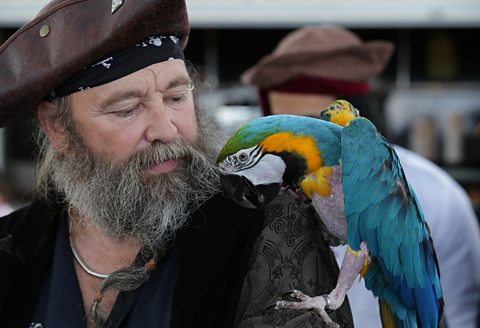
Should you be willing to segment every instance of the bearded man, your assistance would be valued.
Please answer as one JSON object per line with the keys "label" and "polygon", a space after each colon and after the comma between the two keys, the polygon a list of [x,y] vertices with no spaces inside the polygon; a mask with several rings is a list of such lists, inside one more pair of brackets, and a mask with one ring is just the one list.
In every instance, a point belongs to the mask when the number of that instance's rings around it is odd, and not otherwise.
{"label": "bearded man", "polygon": [[[324,322],[308,311],[276,310],[272,305],[294,286],[313,294],[327,293],[335,286],[338,268],[312,209],[290,193],[282,192],[266,209],[243,209],[223,196],[214,160],[219,138],[207,111],[202,111],[194,102],[194,76],[184,60],[183,51],[188,39],[189,27],[184,0],[142,0],[128,1],[88,0],[73,2],[54,0],[0,47],[0,124],[4,127],[34,111],[39,127],[38,200],[0,220],[0,323],[2,327],[258,327],[320,325]],[[351,327],[351,315],[347,302],[342,308],[329,314],[337,322]]]}

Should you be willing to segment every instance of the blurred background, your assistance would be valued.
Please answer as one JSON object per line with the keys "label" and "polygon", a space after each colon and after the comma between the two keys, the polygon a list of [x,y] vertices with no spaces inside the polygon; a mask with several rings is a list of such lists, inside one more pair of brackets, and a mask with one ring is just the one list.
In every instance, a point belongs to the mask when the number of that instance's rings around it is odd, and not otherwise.
{"label": "blurred background", "polygon": [[[207,89],[203,95],[204,103],[211,108],[218,120],[227,131],[232,131],[240,124],[260,115],[255,88],[243,86],[239,81],[240,75],[272,50],[285,34],[304,25],[337,25],[351,29],[364,40],[384,39],[394,42],[396,46],[395,54],[383,74],[371,82],[371,105],[381,110],[386,120],[386,134],[390,140],[415,151],[439,164],[466,189],[474,205],[478,218],[480,210],[480,0],[245,0],[187,0],[192,29],[186,56],[197,68],[205,79]],[[35,150],[32,135],[33,122],[25,122],[12,127],[0,129],[0,170],[7,185],[10,201],[17,206],[29,201],[34,180]],[[0,0],[0,42],[4,41],[27,21],[31,19],[47,1],[41,0]]]}

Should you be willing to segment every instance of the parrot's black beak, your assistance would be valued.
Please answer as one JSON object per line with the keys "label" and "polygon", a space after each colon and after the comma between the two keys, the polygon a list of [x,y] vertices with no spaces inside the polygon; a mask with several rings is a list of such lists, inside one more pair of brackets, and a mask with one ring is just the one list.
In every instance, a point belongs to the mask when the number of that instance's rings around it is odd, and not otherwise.
{"label": "parrot's black beak", "polygon": [[253,209],[257,208],[261,208],[270,202],[279,192],[281,185],[277,183],[266,185],[259,185],[255,186],[252,182],[243,176],[232,174],[220,174],[221,182],[225,192],[229,198],[236,202],[240,206]]}

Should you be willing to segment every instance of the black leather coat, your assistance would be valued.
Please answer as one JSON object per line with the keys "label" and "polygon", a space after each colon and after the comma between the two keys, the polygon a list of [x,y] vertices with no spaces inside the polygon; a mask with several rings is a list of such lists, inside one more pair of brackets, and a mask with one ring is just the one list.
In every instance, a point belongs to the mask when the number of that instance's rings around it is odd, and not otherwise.
{"label": "black leather coat", "polygon": [[[213,327],[252,326],[273,327],[271,310],[265,313],[273,298],[277,298],[287,291],[277,287],[275,293],[265,287],[268,297],[252,298],[251,288],[258,285],[257,281],[279,281],[286,286],[291,285],[287,277],[282,281],[282,272],[273,273],[271,269],[263,270],[258,258],[264,258],[265,244],[276,238],[275,243],[289,245],[282,248],[295,248],[297,241],[285,231],[279,231],[275,225],[277,221],[285,220],[305,226],[289,198],[286,206],[274,203],[269,211],[271,217],[265,221],[265,210],[252,210],[239,207],[221,195],[216,195],[192,215],[191,223],[178,233],[176,240],[180,245],[180,271],[175,288],[171,327]],[[60,204],[47,204],[41,201],[37,201],[0,219],[0,327],[27,328],[35,307],[39,289],[51,262],[54,239],[59,220],[66,219],[66,209]],[[320,256],[315,256],[315,270],[318,282],[312,292],[323,293],[333,289],[338,273],[334,258],[327,244],[317,239],[314,247],[307,247],[307,252],[321,252]],[[349,307],[347,303],[331,315],[338,322],[347,323],[343,326],[353,326]],[[286,324],[293,318],[296,323],[302,314],[311,321],[316,319],[312,313],[284,312],[279,315]],[[309,236],[300,240],[300,244],[311,243]],[[283,208],[285,213],[279,212],[276,208]],[[310,271],[303,268],[298,272]]]}

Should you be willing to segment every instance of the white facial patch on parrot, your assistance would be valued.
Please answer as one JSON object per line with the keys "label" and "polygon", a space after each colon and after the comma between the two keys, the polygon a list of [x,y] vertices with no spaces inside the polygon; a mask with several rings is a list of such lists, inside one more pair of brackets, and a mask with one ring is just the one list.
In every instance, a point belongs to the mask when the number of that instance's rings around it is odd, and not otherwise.
{"label": "white facial patch on parrot", "polygon": [[275,155],[271,154],[267,154],[260,159],[257,164],[247,169],[238,172],[237,174],[241,174],[251,181],[255,185],[260,185],[264,184],[267,185],[273,183],[283,183],[283,175],[286,169],[286,165],[280,156]]}
{"label": "white facial patch on parrot", "polygon": [[286,164],[280,156],[272,154],[263,154],[258,145],[250,148],[241,150],[234,154],[227,156],[224,161],[219,164],[219,167],[223,173],[243,176],[250,180],[255,185],[267,185],[273,183],[283,183],[283,175],[286,169]]}

